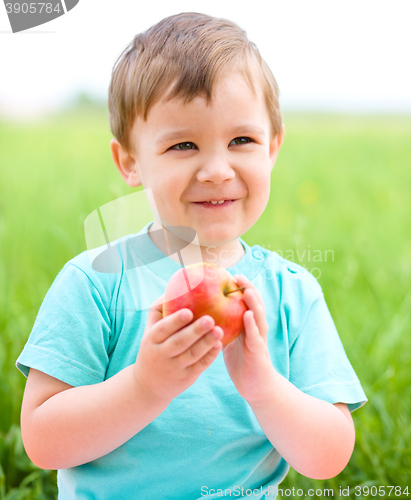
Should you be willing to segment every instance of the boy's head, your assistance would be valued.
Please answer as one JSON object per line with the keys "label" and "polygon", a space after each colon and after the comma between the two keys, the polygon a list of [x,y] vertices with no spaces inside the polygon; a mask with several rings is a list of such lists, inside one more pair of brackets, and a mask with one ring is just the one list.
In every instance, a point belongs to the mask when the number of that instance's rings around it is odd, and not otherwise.
{"label": "boy's head", "polygon": [[[201,245],[222,245],[236,239],[254,224],[265,208],[269,194],[270,176],[283,136],[282,118],[278,98],[278,88],[273,75],[254,44],[248,40],[246,33],[233,22],[197,13],[182,13],[164,19],[145,32],[137,35],[120,56],[115,65],[109,89],[110,128],[115,138],[111,143],[112,156],[122,176],[130,186],[143,186],[151,189],[163,224],[188,226],[196,229]],[[235,204],[208,209],[195,202],[235,198]]]}

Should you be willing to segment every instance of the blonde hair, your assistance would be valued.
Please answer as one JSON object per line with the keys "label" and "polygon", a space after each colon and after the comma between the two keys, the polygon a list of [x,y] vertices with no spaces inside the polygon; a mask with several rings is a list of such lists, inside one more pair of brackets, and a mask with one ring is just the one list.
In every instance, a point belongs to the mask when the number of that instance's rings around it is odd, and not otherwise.
{"label": "blonde hair", "polygon": [[235,68],[243,73],[254,95],[257,95],[253,82],[256,78],[262,89],[270,119],[273,136],[281,132],[282,116],[279,104],[279,91],[277,83],[269,67],[262,58],[256,45],[248,40],[246,32],[235,23],[228,20],[193,12],[185,12],[164,18],[146,31],[135,36],[119,56],[113,68],[108,96],[109,120],[112,133],[126,151],[131,152],[130,131],[137,116],[142,117],[146,121],[149,110],[164,94],[171,84],[176,82],[166,100],[180,98],[186,103],[191,101],[195,96],[206,96],[208,106],[211,102],[213,88],[220,77],[224,76]]}

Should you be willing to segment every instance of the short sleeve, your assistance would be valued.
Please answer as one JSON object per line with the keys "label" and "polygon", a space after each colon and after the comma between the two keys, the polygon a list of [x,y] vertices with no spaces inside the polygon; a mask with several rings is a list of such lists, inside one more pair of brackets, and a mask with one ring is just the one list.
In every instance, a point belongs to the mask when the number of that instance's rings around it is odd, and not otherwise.
{"label": "short sleeve", "polygon": [[365,404],[367,399],[356,374],[347,356],[322,293],[322,291],[317,299],[311,304],[303,324],[290,349],[290,381],[304,393],[333,404],[339,402],[346,403],[351,412]]}
{"label": "short sleeve", "polygon": [[108,363],[108,347],[110,338],[111,324],[106,301],[102,297],[102,292],[98,290],[86,273],[75,265],[69,262],[63,267],[45,296],[28,340],[16,363],[17,368],[27,377],[30,368],[34,368],[73,386],[88,385],[104,381]]}

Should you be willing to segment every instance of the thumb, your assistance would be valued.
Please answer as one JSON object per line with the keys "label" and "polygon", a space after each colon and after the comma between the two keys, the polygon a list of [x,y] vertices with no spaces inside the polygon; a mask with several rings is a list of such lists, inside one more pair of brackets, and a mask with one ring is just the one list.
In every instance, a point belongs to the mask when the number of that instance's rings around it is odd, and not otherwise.
{"label": "thumb", "polygon": [[160,320],[163,319],[163,306],[164,298],[165,294],[163,294],[155,300],[153,302],[149,310],[148,316],[146,324],[146,329],[150,328],[156,323]]}

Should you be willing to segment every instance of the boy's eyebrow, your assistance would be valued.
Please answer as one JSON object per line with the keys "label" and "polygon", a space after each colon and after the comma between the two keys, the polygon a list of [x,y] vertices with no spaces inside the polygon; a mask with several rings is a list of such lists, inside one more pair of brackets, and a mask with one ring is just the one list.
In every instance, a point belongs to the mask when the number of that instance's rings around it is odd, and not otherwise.
{"label": "boy's eyebrow", "polygon": [[[156,146],[162,143],[178,139],[185,135],[193,134],[190,129],[182,129],[166,133],[160,136],[155,143]],[[256,134],[260,135],[264,135],[265,133],[263,129],[253,125],[246,124],[235,127],[231,130],[231,134],[246,133]]]}

